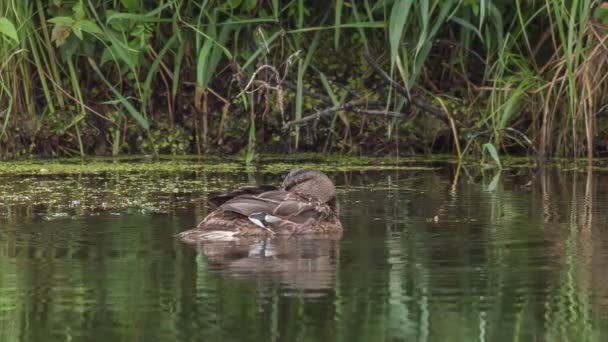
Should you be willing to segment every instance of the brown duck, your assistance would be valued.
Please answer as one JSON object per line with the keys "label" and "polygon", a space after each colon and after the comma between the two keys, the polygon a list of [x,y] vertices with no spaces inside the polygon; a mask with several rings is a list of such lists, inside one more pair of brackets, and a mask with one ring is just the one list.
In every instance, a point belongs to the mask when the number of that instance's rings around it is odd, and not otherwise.
{"label": "brown duck", "polygon": [[311,234],[330,234],[342,231],[342,225],[336,212],[336,189],[331,180],[321,171],[309,169],[293,170],[287,175],[279,189],[267,186],[261,187],[242,187],[230,193],[209,198],[209,204],[213,211],[194,229],[182,233],[178,236],[183,240],[188,242],[217,241],[229,241],[244,237],[266,237]]}

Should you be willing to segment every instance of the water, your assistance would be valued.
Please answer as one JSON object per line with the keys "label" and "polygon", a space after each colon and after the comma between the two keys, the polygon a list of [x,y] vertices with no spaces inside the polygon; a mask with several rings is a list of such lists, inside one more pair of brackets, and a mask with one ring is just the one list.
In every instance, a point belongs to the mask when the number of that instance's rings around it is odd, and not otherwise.
{"label": "water", "polygon": [[182,244],[173,235],[194,226],[207,213],[203,202],[209,193],[248,183],[279,183],[283,174],[231,172],[112,172],[50,175],[8,173],[0,178],[0,341],[333,341],[604,341],[608,339],[608,233],[606,229],[608,200],[607,173],[601,172],[517,169],[500,172],[467,168],[458,170],[447,164],[435,170],[413,170],[328,172],[338,185],[344,236],[339,240],[293,240],[253,245],[254,253],[229,257],[213,255],[213,250]]}

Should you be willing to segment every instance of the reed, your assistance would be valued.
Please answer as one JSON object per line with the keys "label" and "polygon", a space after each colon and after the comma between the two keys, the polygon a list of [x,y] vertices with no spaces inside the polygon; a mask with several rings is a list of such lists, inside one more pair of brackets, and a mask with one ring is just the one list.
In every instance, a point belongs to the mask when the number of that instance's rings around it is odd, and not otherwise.
{"label": "reed", "polygon": [[[0,1],[0,154],[4,159],[33,153],[47,156],[79,154],[247,152],[250,161],[257,151],[317,150],[383,154],[440,152],[461,153],[483,158],[485,146],[494,146],[496,154],[535,154],[543,156],[600,156],[608,151],[605,95],[608,90],[607,73],[608,8],[604,2],[591,0],[500,1],[412,0],[333,2],[292,0],[215,2],[202,0],[118,1],[65,0],[48,2],[40,0]],[[381,83],[359,51],[367,50],[396,83],[389,86]],[[342,108],[307,124],[288,124],[330,107]],[[450,116],[442,121],[426,112],[430,105]]]}

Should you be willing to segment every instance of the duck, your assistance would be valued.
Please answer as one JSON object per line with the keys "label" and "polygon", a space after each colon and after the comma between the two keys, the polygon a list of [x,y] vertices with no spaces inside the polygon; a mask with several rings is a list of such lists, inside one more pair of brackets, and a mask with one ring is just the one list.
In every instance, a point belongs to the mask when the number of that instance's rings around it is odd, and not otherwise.
{"label": "duck", "polygon": [[244,186],[225,194],[211,197],[207,202],[212,211],[193,229],[181,233],[177,236],[183,241],[192,243],[208,241],[232,241],[244,238],[262,238],[285,237],[316,234],[341,234],[343,227],[339,219],[335,186],[329,177],[321,171],[314,169],[297,169],[289,172],[279,187],[269,186]]}

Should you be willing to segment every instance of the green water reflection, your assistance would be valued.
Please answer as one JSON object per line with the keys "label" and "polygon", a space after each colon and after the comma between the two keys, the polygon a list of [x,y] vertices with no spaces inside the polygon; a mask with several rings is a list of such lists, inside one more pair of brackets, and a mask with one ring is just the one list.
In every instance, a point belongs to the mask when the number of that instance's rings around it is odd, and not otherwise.
{"label": "green water reflection", "polygon": [[183,172],[110,173],[67,175],[0,175],[0,332],[0,341],[269,341],[278,340],[301,341],[533,341],[600,341],[608,339],[608,231],[608,188],[605,173],[519,169],[500,173],[457,169],[447,165],[438,171],[400,171],[330,172],[340,189],[341,216],[346,230],[341,241],[300,241],[271,245],[276,250],[292,251],[263,258],[253,254],[232,259],[214,258],[205,248],[186,245],[175,239],[174,235],[195,225],[206,213],[204,201],[209,193],[244,183],[271,183],[280,181],[282,174]]}

